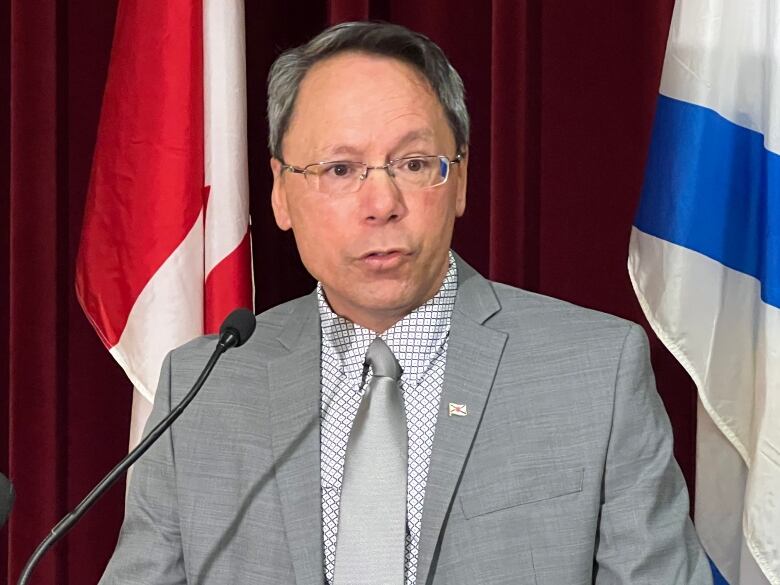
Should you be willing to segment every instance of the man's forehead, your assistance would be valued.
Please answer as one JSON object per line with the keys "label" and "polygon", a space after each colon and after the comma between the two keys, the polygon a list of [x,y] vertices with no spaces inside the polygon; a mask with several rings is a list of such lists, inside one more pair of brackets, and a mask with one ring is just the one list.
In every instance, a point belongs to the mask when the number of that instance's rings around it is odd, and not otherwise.
{"label": "man's forehead", "polygon": [[[411,130],[396,136],[392,133],[392,128],[387,128],[387,135],[388,140],[394,148],[402,148],[419,144],[431,144],[435,142],[435,133],[429,128],[420,128]],[[318,147],[318,151],[329,154],[336,155],[360,155],[364,154],[367,147],[365,143],[369,141],[365,137],[361,137],[361,139],[355,142],[331,141],[327,141]]]}
{"label": "man's forehead", "polygon": [[397,59],[378,55],[350,52],[330,57],[315,65],[302,80],[286,138],[295,133],[318,153],[357,154],[379,137],[386,145],[400,148],[415,142],[431,143],[444,138],[438,134],[450,134],[443,108],[424,76],[410,65]]}
{"label": "man's forehead", "polygon": [[389,68],[404,74],[426,89],[432,91],[430,84],[425,76],[415,65],[399,57],[361,50],[350,50],[342,51],[323,57],[311,66],[301,80],[301,86],[305,85],[309,79],[318,77],[324,70],[328,69],[327,77],[333,75],[333,71],[343,71],[350,76],[356,69],[365,66],[370,77],[376,77],[370,72],[385,68]]}

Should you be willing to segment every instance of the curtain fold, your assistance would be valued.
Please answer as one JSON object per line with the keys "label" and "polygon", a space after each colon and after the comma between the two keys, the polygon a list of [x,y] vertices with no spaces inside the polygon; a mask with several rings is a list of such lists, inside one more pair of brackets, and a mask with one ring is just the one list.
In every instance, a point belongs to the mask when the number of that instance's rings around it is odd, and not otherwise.
{"label": "curtain fold", "polygon": [[333,24],[357,20],[363,20],[370,19],[372,16],[370,11],[372,3],[370,0],[328,0],[327,5],[328,24]]}
{"label": "curtain fold", "polygon": [[[62,311],[58,311],[58,302],[62,295],[61,255],[58,176],[58,88],[57,15],[56,3],[51,0],[13,2],[11,29],[11,148],[9,258],[9,385],[9,470],[18,494],[9,523],[9,566],[11,575],[16,575],[38,540],[64,512],[64,493],[50,489],[63,482],[66,453],[63,437],[64,396],[59,390],[58,375],[63,365],[63,348],[58,343],[65,325]],[[64,555],[46,558],[39,568],[39,578],[53,583],[64,568]]]}
{"label": "curtain fold", "polygon": [[[265,77],[272,62],[283,49],[300,44],[333,22],[363,18],[395,22],[423,32],[440,45],[464,78],[472,123],[467,210],[456,226],[454,248],[475,267],[494,279],[644,322],[624,269],[630,228],[639,194],[673,0],[600,1],[589,3],[531,0],[428,0],[327,0],[304,2],[246,0],[250,198],[258,311],[311,290],[313,282],[299,262],[292,235],[276,229],[270,209],[271,177],[266,146]],[[10,186],[9,197],[0,202],[0,321],[5,333],[0,349],[0,411],[0,471],[10,476],[19,492],[9,525],[0,533],[0,582],[13,583],[27,557],[61,515],[73,507],[126,451],[133,388],[100,343],[76,303],[73,288],[75,258],[113,32],[117,0],[13,0],[7,10],[9,35],[0,38],[11,66],[7,84],[0,83],[0,125],[14,154],[0,163],[0,180]],[[39,567],[33,583],[79,584],[96,583],[114,546],[122,515],[124,489],[118,484]],[[653,340],[653,359],[660,390],[674,425],[677,456],[692,488],[695,426],[694,386],[671,356]]]}
{"label": "curtain fold", "polygon": [[541,8],[538,2],[531,1],[494,0],[491,23],[491,67],[490,218],[490,251],[489,272],[492,278],[534,290],[539,288],[539,262],[540,162],[541,64],[539,59],[541,39]]}
{"label": "curtain fold", "polygon": [[[3,305],[7,351],[1,358],[6,376],[0,388],[0,401],[6,409],[0,425],[5,439],[1,471],[12,479],[18,496],[4,532],[7,537],[0,583],[15,583],[26,560],[56,522],[72,509],[125,452],[130,411],[130,386],[99,343],[77,305],[73,291],[73,271],[97,119],[113,29],[113,4],[74,0],[14,0],[8,8],[10,38],[7,45],[10,65],[8,109],[3,114],[9,128],[8,219],[7,239],[1,247],[3,259],[0,286],[7,293],[8,303]],[[123,489],[119,486],[103,499],[89,517],[46,556],[36,570],[32,583],[95,583],[116,540],[116,531],[122,516]]]}

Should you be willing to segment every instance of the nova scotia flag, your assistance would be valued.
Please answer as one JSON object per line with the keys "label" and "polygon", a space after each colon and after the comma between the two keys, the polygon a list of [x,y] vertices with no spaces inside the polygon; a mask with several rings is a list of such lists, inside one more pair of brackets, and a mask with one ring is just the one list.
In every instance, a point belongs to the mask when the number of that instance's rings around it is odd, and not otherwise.
{"label": "nova scotia flag", "polygon": [[715,583],[734,585],[780,585],[780,0],[677,0],[671,26],[644,185],[630,243],[629,270],[637,297],[654,331],[690,374],[699,391],[695,519],[700,538],[713,564]]}

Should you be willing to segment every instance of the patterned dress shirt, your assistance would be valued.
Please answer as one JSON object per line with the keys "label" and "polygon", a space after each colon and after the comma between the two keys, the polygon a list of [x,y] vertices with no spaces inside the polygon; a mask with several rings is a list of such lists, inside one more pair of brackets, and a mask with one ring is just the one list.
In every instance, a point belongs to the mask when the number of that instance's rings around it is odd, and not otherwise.
{"label": "patterned dress shirt", "polygon": [[[392,350],[403,370],[400,385],[405,407],[408,429],[407,521],[405,559],[406,585],[415,585],[424,496],[445,369],[448,336],[457,289],[457,275],[454,257],[450,252],[448,271],[437,294],[382,334],[382,338]],[[321,361],[321,479],[323,536],[326,580],[329,585],[333,582],[341,489],[345,453],[350,430],[364,390],[370,380],[363,381],[363,366],[366,353],[376,334],[335,314],[327,302],[321,284],[317,287],[322,338]]]}

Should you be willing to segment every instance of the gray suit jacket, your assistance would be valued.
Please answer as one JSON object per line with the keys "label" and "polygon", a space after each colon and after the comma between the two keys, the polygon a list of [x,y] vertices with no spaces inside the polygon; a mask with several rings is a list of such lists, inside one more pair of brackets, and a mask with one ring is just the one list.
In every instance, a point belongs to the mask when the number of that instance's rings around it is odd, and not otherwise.
{"label": "gray suit jacket", "polygon": [[[488,281],[459,259],[459,287],[449,341],[445,380],[425,498],[417,582],[444,585],[711,584],[710,569],[688,516],[688,492],[673,456],[670,424],[655,389],[643,329],[626,321]],[[259,315],[257,332],[247,344],[224,355],[195,402],[135,467],[129,491],[126,516],[115,553],[101,584],[321,585],[324,581],[320,499],[320,331],[316,297],[312,294]],[[186,393],[214,348],[214,337],[197,340],[171,353],[165,361],[150,426],[157,423]],[[467,417],[447,416],[447,403],[467,404]]]}

